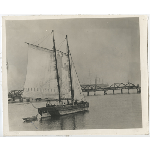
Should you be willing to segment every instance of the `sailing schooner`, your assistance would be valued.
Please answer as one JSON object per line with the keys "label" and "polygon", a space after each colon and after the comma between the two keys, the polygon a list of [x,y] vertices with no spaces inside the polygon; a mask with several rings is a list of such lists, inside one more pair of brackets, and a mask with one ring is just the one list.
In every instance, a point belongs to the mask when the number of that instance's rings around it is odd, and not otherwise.
{"label": "sailing schooner", "polygon": [[[47,48],[41,47],[38,45],[27,43],[29,49],[28,54],[28,60],[26,80],[24,86],[24,88],[23,97],[27,99],[33,98],[37,99],[41,98],[42,99],[47,99],[47,103],[45,107],[38,108],[38,113],[42,116],[40,117],[55,116],[65,115],[68,114],[88,110],[90,104],[86,101],[82,91],[75,67],[73,62],[69,48],[67,34],[65,39],[67,47],[67,52],[65,53],[59,50],[56,50],[55,43],[54,35],[54,31],[52,29],[53,37],[53,46],[52,50],[51,50]],[[57,101],[57,104],[52,105],[50,101]]]}

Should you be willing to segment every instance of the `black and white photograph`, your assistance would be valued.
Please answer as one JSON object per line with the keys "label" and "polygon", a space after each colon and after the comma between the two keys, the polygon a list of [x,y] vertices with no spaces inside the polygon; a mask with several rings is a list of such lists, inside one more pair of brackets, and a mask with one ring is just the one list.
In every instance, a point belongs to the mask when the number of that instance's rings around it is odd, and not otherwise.
{"label": "black and white photograph", "polygon": [[[5,42],[5,62],[2,64],[5,69],[5,87],[3,91],[5,98],[3,98],[5,110],[4,125],[8,126],[6,130],[14,135],[23,131],[24,134],[30,131],[34,131],[34,135],[38,131],[43,131],[49,134],[60,131],[65,134],[65,131],[69,132],[73,130],[78,132],[87,131],[95,133],[104,129],[109,135],[108,130],[124,130],[141,129],[145,128],[146,123],[148,128],[148,83],[147,68],[142,67],[147,63],[147,49],[142,48],[141,43],[143,34],[140,23],[141,19],[137,16],[127,17],[94,17],[90,16],[82,17],[70,17],[62,17],[40,18],[36,17],[32,19],[29,17],[26,19],[11,18],[3,20],[5,39],[3,42]],[[140,133],[146,134],[147,130]]]}

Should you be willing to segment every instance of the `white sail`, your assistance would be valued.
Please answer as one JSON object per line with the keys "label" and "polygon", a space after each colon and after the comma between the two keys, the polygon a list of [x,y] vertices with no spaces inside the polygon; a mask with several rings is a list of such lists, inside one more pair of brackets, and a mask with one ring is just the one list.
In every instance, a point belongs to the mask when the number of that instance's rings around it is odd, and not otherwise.
{"label": "white sail", "polygon": [[74,100],[77,100],[84,101],[85,99],[84,95],[81,88],[77,73],[72,59],[71,60],[71,68],[72,82],[72,87],[74,91]]}
{"label": "white sail", "polygon": [[58,69],[59,77],[60,89],[61,99],[71,98],[70,82],[69,73],[69,67],[68,60],[68,56],[65,55],[67,54],[58,54],[57,57]]}
{"label": "white sail", "polygon": [[49,98],[58,99],[58,91],[56,75],[55,61],[54,56],[54,52],[47,49],[41,48],[37,46],[33,46],[29,44],[28,56],[28,61],[26,78],[25,82],[24,87],[23,97],[38,98]]}

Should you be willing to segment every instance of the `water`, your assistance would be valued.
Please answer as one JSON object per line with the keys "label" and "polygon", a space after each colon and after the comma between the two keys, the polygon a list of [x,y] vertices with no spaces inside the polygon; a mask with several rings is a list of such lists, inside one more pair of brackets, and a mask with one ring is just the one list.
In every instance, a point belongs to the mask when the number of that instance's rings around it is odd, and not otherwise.
{"label": "water", "polygon": [[[9,127],[10,131],[38,131],[61,130],[67,130],[90,129],[116,129],[141,128],[142,126],[142,121],[141,98],[141,94],[128,94],[102,95],[102,92],[101,95],[91,96],[86,97],[87,100],[90,104],[89,111],[72,114],[59,117],[54,119],[50,118],[42,121],[39,119],[36,121],[31,122],[27,123],[23,122],[22,118],[27,117],[35,116],[37,113],[37,109],[34,108],[30,102],[30,104],[20,103],[9,104],[8,106],[9,116]],[[46,102],[33,102],[34,106],[38,108],[39,107],[44,107]]]}

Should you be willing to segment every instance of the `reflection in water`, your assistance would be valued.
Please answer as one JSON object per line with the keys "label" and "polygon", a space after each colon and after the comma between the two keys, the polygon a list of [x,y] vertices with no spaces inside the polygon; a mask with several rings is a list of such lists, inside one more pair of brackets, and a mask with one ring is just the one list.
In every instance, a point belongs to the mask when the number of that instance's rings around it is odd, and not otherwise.
{"label": "reflection in water", "polygon": [[54,117],[49,118],[40,120],[40,122],[41,126],[45,126],[45,125],[49,126],[49,129],[52,130],[56,129],[57,130],[74,130],[84,128],[85,124],[85,120],[84,122],[85,117],[88,113],[88,111],[84,111],[86,112],[80,112],[72,114],[62,116]]}

